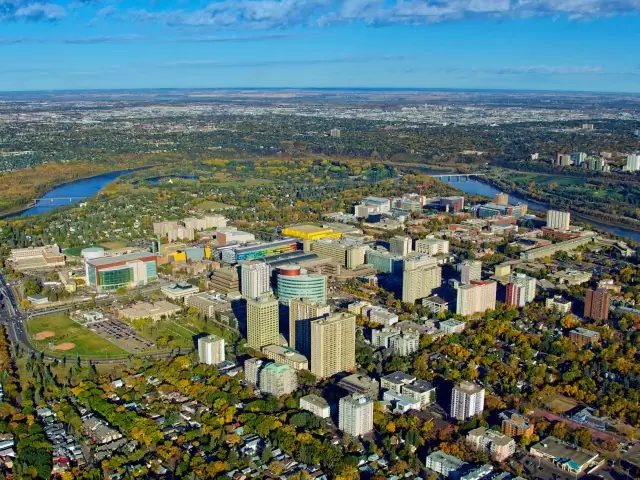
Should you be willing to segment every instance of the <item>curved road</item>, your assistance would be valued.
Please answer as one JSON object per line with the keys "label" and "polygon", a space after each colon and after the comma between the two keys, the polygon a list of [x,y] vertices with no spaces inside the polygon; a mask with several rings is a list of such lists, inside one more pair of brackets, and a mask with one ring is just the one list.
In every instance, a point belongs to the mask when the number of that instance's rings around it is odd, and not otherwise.
{"label": "curved road", "polygon": [[[62,360],[58,357],[48,356],[33,346],[30,341],[24,325],[24,319],[17,304],[11,288],[7,285],[3,275],[0,271],[0,302],[3,307],[0,311],[0,322],[6,325],[9,339],[12,344],[21,345],[28,353],[43,354],[46,359],[53,360]],[[128,360],[128,357],[114,359],[108,359],[82,360],[82,363],[97,364],[121,364]],[[134,358],[153,359],[158,359],[169,358],[173,356],[170,352],[140,356]],[[178,348],[178,354],[183,353],[190,353],[191,350],[183,351]]]}

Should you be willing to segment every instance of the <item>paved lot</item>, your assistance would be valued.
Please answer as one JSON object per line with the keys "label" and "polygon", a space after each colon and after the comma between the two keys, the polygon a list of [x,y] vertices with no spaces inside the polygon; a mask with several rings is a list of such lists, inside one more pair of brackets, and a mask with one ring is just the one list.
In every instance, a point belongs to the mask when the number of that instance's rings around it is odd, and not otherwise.
{"label": "paved lot", "polygon": [[142,337],[130,326],[118,320],[112,319],[107,319],[103,321],[92,323],[89,327],[92,331],[115,344],[130,353],[140,353],[153,347],[154,343]]}

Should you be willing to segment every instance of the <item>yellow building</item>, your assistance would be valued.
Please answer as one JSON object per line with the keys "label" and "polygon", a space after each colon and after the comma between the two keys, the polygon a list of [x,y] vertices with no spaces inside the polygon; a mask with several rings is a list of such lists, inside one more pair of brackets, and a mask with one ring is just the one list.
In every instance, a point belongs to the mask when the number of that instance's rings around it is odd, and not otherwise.
{"label": "yellow building", "polygon": [[326,228],[313,225],[293,225],[282,230],[282,235],[298,238],[305,240],[335,239],[338,239],[342,237],[342,233],[337,232],[330,228]]}

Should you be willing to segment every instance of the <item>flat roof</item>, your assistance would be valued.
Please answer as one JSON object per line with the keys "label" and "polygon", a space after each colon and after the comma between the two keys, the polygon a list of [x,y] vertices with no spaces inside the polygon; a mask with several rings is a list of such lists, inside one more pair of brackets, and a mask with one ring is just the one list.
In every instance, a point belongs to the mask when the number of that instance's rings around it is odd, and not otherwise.
{"label": "flat roof", "polygon": [[105,266],[117,263],[124,262],[134,261],[138,260],[156,258],[156,256],[149,252],[138,252],[118,256],[110,257],[103,257],[92,259],[86,260],[86,263],[93,266]]}
{"label": "flat roof", "polygon": [[575,333],[576,333],[580,335],[592,338],[599,335],[600,334],[596,331],[591,330],[580,327],[577,327],[570,332]]}
{"label": "flat roof", "polygon": [[572,462],[580,468],[591,461],[598,457],[598,454],[585,450],[572,447],[559,441],[557,438],[550,436],[530,448],[557,459],[564,459]]}
{"label": "flat roof", "polygon": [[277,246],[283,245],[287,245],[293,243],[298,243],[298,239],[291,237],[287,237],[280,240],[242,247],[235,249],[236,254],[247,253],[247,252],[258,251]]}
{"label": "flat roof", "polygon": [[296,362],[308,362],[308,359],[303,355],[291,348],[273,344],[262,347],[262,352],[269,352],[285,357],[290,360]]}
{"label": "flat roof", "polygon": [[384,379],[383,380],[398,384],[406,382],[410,382],[414,381],[416,377],[412,376],[400,371],[396,371],[381,378]]}
{"label": "flat roof", "polygon": [[423,380],[417,380],[412,384],[403,386],[403,390],[409,390],[413,392],[420,393],[425,393],[429,391],[436,389],[431,383]]}
{"label": "flat roof", "polygon": [[329,407],[329,403],[323,398],[317,395],[313,394],[309,394],[300,398],[300,401],[304,400],[305,401],[319,408],[325,408]]}
{"label": "flat roof", "polygon": [[299,232],[308,233],[325,232],[329,232],[333,229],[309,224],[301,224],[299,225],[292,225],[284,228],[283,230],[294,230]]}

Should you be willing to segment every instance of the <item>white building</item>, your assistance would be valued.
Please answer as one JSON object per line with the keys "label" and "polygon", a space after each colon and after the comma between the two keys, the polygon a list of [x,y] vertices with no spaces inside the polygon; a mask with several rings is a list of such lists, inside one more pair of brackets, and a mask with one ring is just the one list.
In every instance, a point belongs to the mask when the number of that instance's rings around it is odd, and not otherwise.
{"label": "white building", "polygon": [[389,240],[390,250],[391,255],[408,256],[412,251],[412,240],[410,237],[402,236],[395,236]]}
{"label": "white building", "polygon": [[497,285],[495,281],[490,280],[479,282],[473,281],[472,283],[458,286],[457,297],[456,313],[465,316],[484,312],[495,309]]}
{"label": "white building", "polygon": [[547,298],[545,302],[545,307],[557,313],[563,314],[567,314],[571,311],[572,303],[571,301],[565,299],[561,296],[555,296],[552,298]]}
{"label": "white building", "polygon": [[183,301],[191,296],[199,293],[199,289],[198,287],[185,282],[179,282],[166,285],[161,288],[161,292],[168,298],[174,300],[181,300]]}
{"label": "white building", "polygon": [[436,258],[424,255],[420,256],[411,257],[405,260],[403,268],[402,301],[406,303],[413,304],[418,300],[431,296],[434,289],[439,288],[442,282],[442,269]]}
{"label": "white building", "polygon": [[373,431],[373,400],[365,395],[354,394],[341,398],[339,402],[339,429],[344,432],[354,437],[364,435]]}
{"label": "white building", "polygon": [[323,398],[314,394],[310,394],[300,398],[300,409],[308,411],[317,416],[321,418],[330,418],[330,406],[328,402]]}
{"label": "white building", "polygon": [[474,450],[486,453],[491,456],[494,461],[503,462],[515,453],[516,445],[514,439],[500,432],[487,429],[483,427],[479,427],[470,431],[467,435],[466,441]]}
{"label": "white building", "polygon": [[261,369],[259,375],[259,387],[262,392],[270,394],[274,396],[279,397],[293,393],[297,387],[297,373],[295,369],[288,365],[273,362],[268,364]]}
{"label": "white building", "polygon": [[259,375],[262,368],[268,364],[268,362],[259,358],[250,358],[244,361],[244,366],[245,378],[246,382],[255,387],[259,384]]}
{"label": "white building", "polygon": [[456,473],[461,471],[467,464],[458,458],[440,451],[434,451],[425,458],[425,467],[445,477],[454,476]]}
{"label": "white building", "polygon": [[509,278],[509,282],[521,287],[521,295],[519,307],[523,307],[523,306],[532,302],[535,298],[536,292],[537,280],[534,278],[521,273],[512,273]]}
{"label": "white building", "polygon": [[472,281],[480,281],[482,272],[482,262],[475,260],[465,260],[459,265],[459,269],[461,276],[461,284],[468,284]]}
{"label": "white building", "polygon": [[484,388],[474,383],[464,381],[453,388],[451,402],[450,416],[459,420],[466,420],[476,415],[482,414],[484,407],[484,402],[485,392]]}
{"label": "white building", "polygon": [[401,394],[414,398],[420,402],[420,409],[423,409],[430,405],[434,404],[436,401],[436,388],[429,382],[422,380],[417,380],[411,384],[403,385],[401,389]]}
{"label": "white building", "polygon": [[438,329],[443,333],[448,335],[451,334],[460,333],[465,330],[466,323],[462,321],[455,319],[447,319],[449,320],[439,322]]}
{"label": "white building", "polygon": [[402,356],[407,356],[418,351],[420,340],[420,333],[403,331],[399,335],[395,336],[390,339],[390,345],[395,355]]}
{"label": "white building", "polygon": [[566,212],[553,210],[548,210],[546,220],[546,226],[553,229],[567,231],[570,227],[570,212]]}
{"label": "white building", "polygon": [[200,362],[209,365],[216,365],[225,361],[225,340],[215,335],[210,335],[206,337],[202,337],[198,339],[198,353]]}
{"label": "white building", "polygon": [[263,262],[249,262],[241,264],[241,292],[244,297],[249,298],[257,298],[271,291],[270,282],[270,269],[269,265]]}
{"label": "white building", "polygon": [[629,154],[627,157],[626,164],[624,170],[626,171],[635,172],[640,170],[640,154]]}
{"label": "white building", "polygon": [[417,239],[415,245],[415,252],[422,254],[427,254],[433,256],[441,254],[449,254],[449,241],[447,240],[433,238]]}

